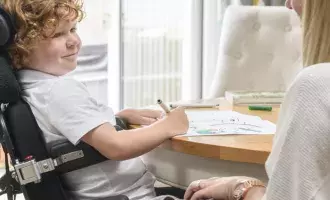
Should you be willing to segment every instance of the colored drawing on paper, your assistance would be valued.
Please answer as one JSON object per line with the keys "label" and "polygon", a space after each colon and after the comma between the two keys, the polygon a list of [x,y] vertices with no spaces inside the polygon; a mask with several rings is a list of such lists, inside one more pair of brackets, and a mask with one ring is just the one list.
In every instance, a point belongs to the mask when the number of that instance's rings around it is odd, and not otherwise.
{"label": "colored drawing on paper", "polygon": [[203,135],[204,134],[215,134],[220,133],[223,131],[219,129],[201,129],[200,130],[196,130],[195,129],[196,133]]}
{"label": "colored drawing on paper", "polygon": [[276,128],[275,124],[268,121],[263,120],[259,117],[246,115],[231,111],[200,111],[196,112],[187,112],[190,126],[188,131],[185,136],[212,135],[240,134],[273,134]]}

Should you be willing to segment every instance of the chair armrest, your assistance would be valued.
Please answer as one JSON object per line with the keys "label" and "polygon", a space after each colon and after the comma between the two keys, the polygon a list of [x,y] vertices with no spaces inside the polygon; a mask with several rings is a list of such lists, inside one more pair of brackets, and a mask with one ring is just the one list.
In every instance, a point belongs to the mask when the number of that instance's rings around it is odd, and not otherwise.
{"label": "chair armrest", "polygon": [[[64,163],[56,168],[56,171],[62,174],[63,173],[65,173],[93,165],[109,159],[105,157],[99,152],[91,146],[83,142],[81,142],[77,145],[76,146],[67,140],[63,140],[61,141],[57,141],[53,142],[48,145],[48,151],[50,155],[53,159],[60,157],[62,155],[76,151],[82,150],[84,154],[84,157]],[[116,130],[119,131],[123,129],[119,126],[115,125]]]}
{"label": "chair armrest", "polygon": [[81,158],[64,163],[56,167],[56,171],[60,173],[65,173],[89,166],[97,163],[102,162],[109,159],[105,157],[92,147],[87,144],[83,142],[81,142],[76,146],[75,146],[70,142],[67,140],[63,140],[65,141],[60,141],[54,142],[50,144],[49,152],[52,159],[53,158],[54,159],[59,157],[62,155],[76,151],[82,150],[84,154],[85,155]]}
{"label": "chair armrest", "polygon": [[122,128],[122,129],[127,130],[128,130],[128,124],[127,120],[122,118],[116,117],[116,124]]}

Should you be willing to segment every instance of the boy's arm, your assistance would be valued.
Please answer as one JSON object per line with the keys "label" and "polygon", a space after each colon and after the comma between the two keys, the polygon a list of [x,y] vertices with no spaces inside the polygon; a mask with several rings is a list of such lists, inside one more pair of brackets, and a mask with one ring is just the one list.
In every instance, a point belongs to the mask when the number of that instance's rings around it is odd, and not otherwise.
{"label": "boy's arm", "polygon": [[115,116],[120,118],[121,119],[125,120],[128,124],[141,125],[149,125],[157,121],[157,119],[161,118],[162,114],[163,113],[159,110],[145,109],[133,109],[130,108],[122,110],[120,112],[116,113],[116,115]]}
{"label": "boy's arm", "polygon": [[92,146],[96,149],[103,155],[108,158],[114,160],[124,160],[136,157],[141,155],[151,150],[159,145],[167,139],[180,134],[184,134],[188,128],[188,122],[183,110],[184,109],[176,109],[169,114],[166,118],[160,120],[149,126],[137,129],[119,131],[118,133],[115,129],[111,124],[105,123],[92,130],[86,134],[82,137],[82,141]]}

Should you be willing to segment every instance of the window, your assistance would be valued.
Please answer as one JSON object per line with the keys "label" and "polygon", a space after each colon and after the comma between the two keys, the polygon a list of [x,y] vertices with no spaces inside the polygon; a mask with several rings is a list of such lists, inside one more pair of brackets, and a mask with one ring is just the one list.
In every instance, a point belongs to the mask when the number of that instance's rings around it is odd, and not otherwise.
{"label": "window", "polygon": [[92,96],[100,102],[104,104],[108,104],[108,97],[107,93],[108,89],[108,73],[107,75],[108,67],[108,47],[107,45],[108,41],[109,17],[110,17],[109,13],[108,4],[107,0],[85,0],[83,6],[84,4],[84,11],[86,15],[84,19],[79,23],[77,25],[77,31],[82,41],[82,46],[78,58],[78,65],[75,71],[71,75],[78,80],[84,83],[87,87]]}
{"label": "window", "polygon": [[[119,24],[118,29],[112,29],[113,33],[110,39],[109,45],[110,51],[110,59],[114,59],[109,67],[109,73],[110,79],[116,79],[116,75],[120,75],[119,84],[114,81],[109,85],[115,95],[119,93],[120,99],[114,102],[109,96],[110,104],[115,108],[118,103],[120,108],[131,107],[143,107],[148,105],[155,104],[157,99],[160,98],[165,102],[181,100],[184,94],[185,78],[191,74],[184,72],[194,70],[191,64],[192,57],[194,49],[191,43],[200,43],[202,30],[200,27],[192,32],[192,23],[195,28],[196,20],[193,24],[195,13],[201,12],[202,7],[196,6],[196,2],[202,1],[182,0],[124,0],[118,2],[117,8],[122,11],[117,15],[118,19],[114,16],[112,25]],[[201,68],[201,62],[195,62],[194,64]],[[194,57],[200,58],[202,54],[198,54]],[[197,39],[191,38],[197,35]],[[120,41],[116,45],[116,39]],[[117,46],[121,49],[116,51]],[[202,76],[197,73],[193,75]],[[190,86],[185,90],[190,90]]]}
{"label": "window", "polygon": [[159,97],[166,101],[175,101],[181,99],[181,83],[182,55],[184,16],[187,1],[181,0],[124,0],[123,9],[123,72],[122,81],[124,93],[123,98],[124,107],[139,107],[154,104]]}

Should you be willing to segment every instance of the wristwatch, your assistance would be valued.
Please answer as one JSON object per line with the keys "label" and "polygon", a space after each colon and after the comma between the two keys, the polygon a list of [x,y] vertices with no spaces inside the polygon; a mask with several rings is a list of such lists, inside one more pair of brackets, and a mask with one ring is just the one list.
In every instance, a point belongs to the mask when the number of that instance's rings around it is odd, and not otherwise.
{"label": "wristwatch", "polygon": [[249,189],[251,189],[253,187],[265,187],[265,185],[262,181],[255,179],[252,179],[248,180],[243,180],[238,183],[240,183],[236,189],[235,190],[233,194],[233,199],[236,200],[244,200],[245,197]]}

